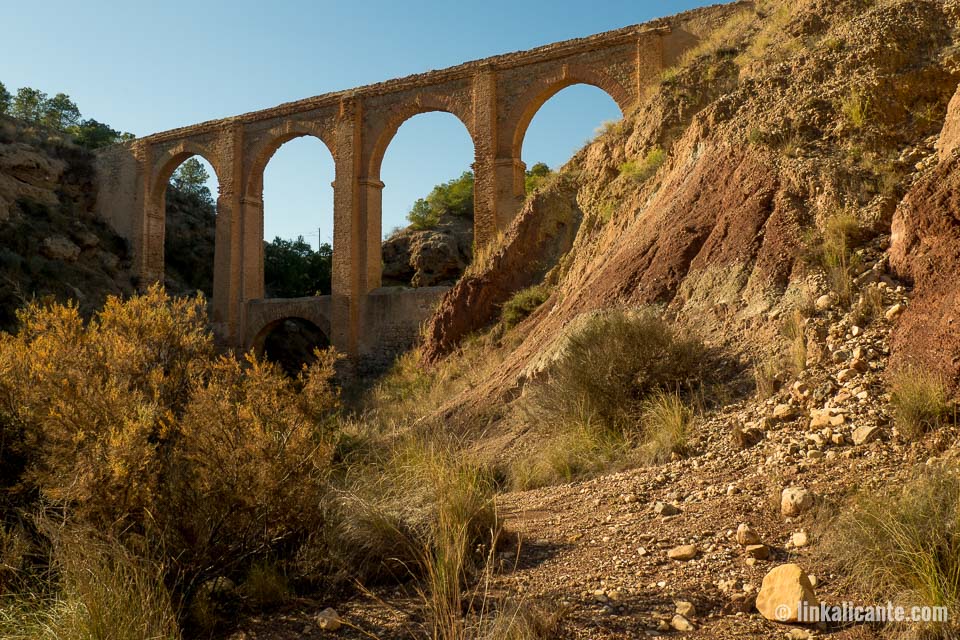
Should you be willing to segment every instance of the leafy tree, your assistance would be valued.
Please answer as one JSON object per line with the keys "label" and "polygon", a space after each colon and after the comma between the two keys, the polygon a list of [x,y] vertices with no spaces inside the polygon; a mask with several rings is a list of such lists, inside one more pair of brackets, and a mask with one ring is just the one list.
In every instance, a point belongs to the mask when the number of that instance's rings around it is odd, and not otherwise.
{"label": "leafy tree", "polygon": [[203,165],[197,158],[191,157],[181,164],[171,177],[171,183],[180,191],[190,196],[196,197],[205,202],[213,202],[212,194],[206,184],[210,177]]}
{"label": "leafy tree", "polygon": [[530,194],[544,182],[546,178],[550,176],[552,172],[548,165],[542,162],[538,162],[525,172],[525,193]]}
{"label": "leafy tree", "polygon": [[52,98],[46,100],[43,106],[43,120],[46,125],[52,128],[63,131],[79,123],[81,116],[80,112],[76,104],[71,100],[69,96],[63,93],[58,93]]}
{"label": "leafy tree", "polygon": [[439,214],[433,210],[426,199],[420,198],[414,204],[407,216],[407,218],[413,228],[419,230],[433,229],[439,222]]}
{"label": "leafy tree", "polygon": [[314,251],[301,235],[295,240],[285,240],[278,237],[269,243],[265,243],[265,286],[270,297],[291,298],[331,293],[332,267],[332,247],[326,243],[322,244],[317,251]]}
{"label": "leafy tree", "polygon": [[77,124],[66,129],[73,137],[76,144],[92,150],[102,148],[124,140],[133,139],[134,135],[127,133],[121,133],[107,125],[92,119],[86,119]]}
{"label": "leafy tree", "polygon": [[419,199],[408,214],[408,220],[415,229],[429,229],[435,227],[443,216],[454,216],[472,218],[473,212],[474,174],[467,170],[460,177],[436,186],[426,198]]}
{"label": "leafy tree", "polygon": [[38,90],[27,87],[21,87],[13,100],[12,109],[12,115],[30,123],[35,124],[40,122],[44,113],[44,108],[47,98],[46,94]]}
{"label": "leafy tree", "polygon": [[4,84],[0,81],[0,115],[8,113],[11,104],[12,96],[6,88]]}

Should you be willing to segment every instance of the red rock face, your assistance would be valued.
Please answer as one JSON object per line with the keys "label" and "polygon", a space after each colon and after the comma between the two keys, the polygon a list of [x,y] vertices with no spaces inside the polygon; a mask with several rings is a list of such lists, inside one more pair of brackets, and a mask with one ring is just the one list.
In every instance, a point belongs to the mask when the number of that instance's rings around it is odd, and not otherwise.
{"label": "red rock face", "polygon": [[891,341],[891,371],[908,365],[940,373],[956,391],[960,382],[960,156],[954,155],[940,163],[937,167],[916,182],[898,208],[893,221],[890,257],[891,265],[900,277],[911,280],[915,283],[914,297],[895,327]]}

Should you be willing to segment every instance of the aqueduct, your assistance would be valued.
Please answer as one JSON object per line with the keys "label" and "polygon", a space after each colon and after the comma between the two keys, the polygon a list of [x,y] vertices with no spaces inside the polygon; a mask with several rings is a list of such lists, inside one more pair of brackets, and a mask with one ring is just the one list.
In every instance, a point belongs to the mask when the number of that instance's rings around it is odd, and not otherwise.
{"label": "aqueduct", "polygon": [[[321,315],[320,324],[329,328],[331,343],[350,356],[361,356],[416,336],[417,327],[441,292],[434,290],[381,291],[381,161],[392,138],[404,121],[422,112],[445,110],[463,122],[475,146],[475,243],[486,243],[516,215],[524,200],[524,169],[520,154],[526,128],[541,105],[561,89],[581,82],[605,90],[626,114],[637,104],[647,87],[659,82],[660,74],[711,25],[730,13],[727,5],[521,52],[492,57],[445,69],[318,96],[259,111],[155,134],[106,149],[98,158],[98,210],[130,244],[140,284],[162,280],[164,264],[165,189],[173,171],[189,156],[200,155],[214,167],[219,183],[217,208],[212,316],[219,337],[229,345],[249,347],[265,325],[285,315]],[[305,300],[264,302],[263,172],[270,158],[283,143],[300,136],[313,136],[323,141],[335,160],[332,296],[314,301],[316,312],[304,311]]]}

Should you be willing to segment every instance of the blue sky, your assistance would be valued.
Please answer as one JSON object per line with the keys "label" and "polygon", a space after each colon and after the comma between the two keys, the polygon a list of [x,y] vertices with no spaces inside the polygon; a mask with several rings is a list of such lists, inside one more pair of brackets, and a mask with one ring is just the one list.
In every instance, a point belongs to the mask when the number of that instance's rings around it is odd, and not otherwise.
{"label": "blue sky", "polygon": [[[273,106],[284,102],[612,29],[708,4],[691,0],[653,2],[644,0],[595,2],[564,0],[520,3],[498,0],[475,3],[369,0],[365,2],[273,0],[188,1],[49,0],[41,5],[21,3],[5,8],[0,49],[0,80],[10,90],[29,85],[49,93],[68,92],[85,115],[140,135]],[[450,114],[433,113],[417,116],[403,125],[388,149],[382,166],[384,232],[402,223],[412,203],[436,184],[461,174],[474,159],[467,130]],[[282,147],[266,169],[264,190],[266,238],[304,236],[314,244],[331,238],[333,162],[319,140],[298,139]],[[558,167],[591,136],[599,124],[620,115],[613,101],[597,88],[575,85],[552,97],[535,117],[524,141],[523,158],[529,165],[539,160]]]}

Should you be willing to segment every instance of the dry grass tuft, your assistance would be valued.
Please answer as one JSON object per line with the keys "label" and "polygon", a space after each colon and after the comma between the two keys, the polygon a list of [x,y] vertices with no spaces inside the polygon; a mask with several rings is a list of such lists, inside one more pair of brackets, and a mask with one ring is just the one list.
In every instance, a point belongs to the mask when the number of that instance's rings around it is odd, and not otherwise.
{"label": "dry grass tuft", "polygon": [[908,368],[895,373],[891,380],[891,407],[895,425],[902,436],[909,440],[916,440],[928,431],[936,429],[946,420],[952,409],[944,382],[940,377],[925,371]]}
{"label": "dry grass tuft", "polygon": [[[827,537],[828,547],[850,579],[879,602],[888,600],[905,606],[947,607],[951,617],[960,609],[960,477],[955,466],[927,469],[906,486],[891,489],[879,495],[872,492],[857,496],[850,507],[829,527]],[[929,623],[914,627],[903,625],[899,628],[908,638],[955,638],[960,630],[956,619],[943,624]]]}

